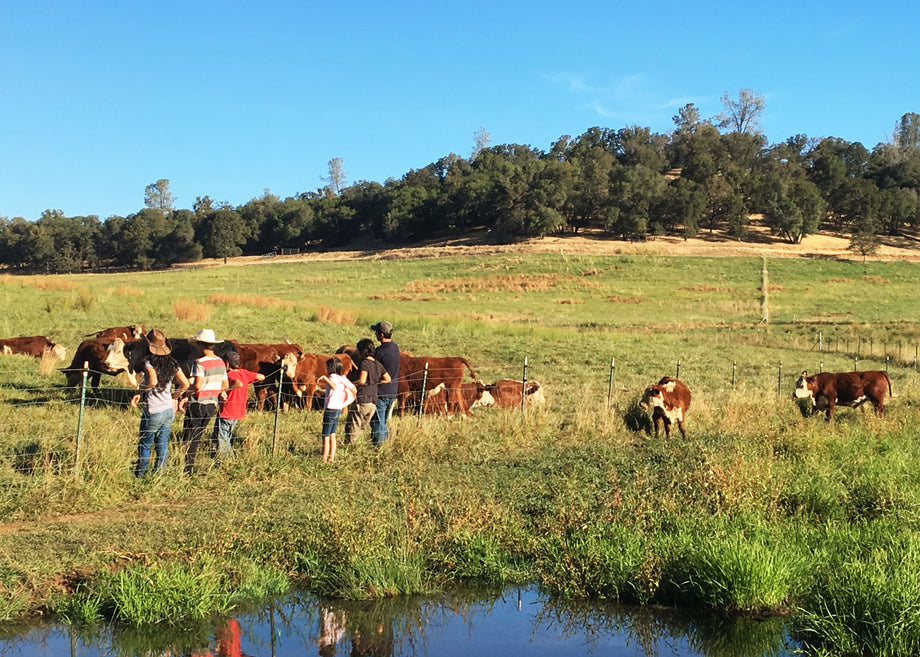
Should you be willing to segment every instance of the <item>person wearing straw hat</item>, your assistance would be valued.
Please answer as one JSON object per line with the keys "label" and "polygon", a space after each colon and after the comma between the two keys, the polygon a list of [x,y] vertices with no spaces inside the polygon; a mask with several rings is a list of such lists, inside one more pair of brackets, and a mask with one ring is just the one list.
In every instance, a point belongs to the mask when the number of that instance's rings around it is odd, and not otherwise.
{"label": "person wearing straw hat", "polygon": [[[143,379],[139,387],[139,392],[130,399],[130,405],[137,408],[143,396],[144,400],[140,425],[137,460],[134,473],[138,479],[147,473],[152,448],[156,448],[156,458],[153,468],[154,472],[161,469],[166,465],[168,454],[168,442],[171,426],[175,417],[177,408],[177,400],[191,384],[171,354],[171,347],[164,333],[156,329],[151,329],[143,338],[148,354],[143,364]],[[173,381],[179,382],[176,390],[172,390]]]}
{"label": "person wearing straw hat", "polygon": [[225,362],[214,351],[215,346],[223,341],[216,338],[213,329],[201,329],[191,339],[201,350],[203,355],[195,361],[191,375],[191,391],[187,398],[183,428],[183,440],[187,445],[185,472],[190,475],[194,470],[196,456],[206,430],[211,420],[217,413],[220,394],[228,389],[228,380]]}

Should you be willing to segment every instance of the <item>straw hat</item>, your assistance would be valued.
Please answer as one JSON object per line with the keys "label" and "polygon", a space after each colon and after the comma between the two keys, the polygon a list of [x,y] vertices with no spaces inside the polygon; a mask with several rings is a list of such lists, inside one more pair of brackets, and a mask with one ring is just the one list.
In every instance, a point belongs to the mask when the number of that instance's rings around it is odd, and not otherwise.
{"label": "straw hat", "polygon": [[201,343],[214,344],[218,344],[223,341],[216,339],[213,329],[200,329],[191,340]]}

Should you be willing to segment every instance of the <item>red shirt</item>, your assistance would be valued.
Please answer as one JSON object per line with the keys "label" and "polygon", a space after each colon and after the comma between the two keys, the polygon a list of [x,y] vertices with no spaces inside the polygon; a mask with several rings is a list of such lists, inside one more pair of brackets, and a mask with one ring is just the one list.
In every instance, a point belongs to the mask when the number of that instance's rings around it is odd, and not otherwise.
{"label": "red shirt", "polygon": [[237,369],[227,371],[227,375],[232,387],[232,382],[236,380],[240,381],[242,386],[227,390],[227,399],[223,402],[220,413],[220,417],[229,420],[238,420],[245,417],[248,392],[248,385],[257,380],[257,373],[244,369]]}

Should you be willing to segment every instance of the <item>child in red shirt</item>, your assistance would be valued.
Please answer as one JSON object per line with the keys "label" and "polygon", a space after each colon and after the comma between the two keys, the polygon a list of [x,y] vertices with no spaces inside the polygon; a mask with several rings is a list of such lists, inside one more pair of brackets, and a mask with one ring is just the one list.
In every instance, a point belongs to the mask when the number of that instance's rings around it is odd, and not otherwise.
{"label": "child in red shirt", "polygon": [[224,459],[232,454],[231,441],[235,427],[240,419],[245,418],[249,384],[254,382],[264,380],[264,375],[240,368],[240,360],[238,352],[229,352],[224,359],[227,366],[228,390],[220,394],[221,406],[219,415],[215,422],[211,442],[212,450],[216,455],[216,460],[218,464]]}

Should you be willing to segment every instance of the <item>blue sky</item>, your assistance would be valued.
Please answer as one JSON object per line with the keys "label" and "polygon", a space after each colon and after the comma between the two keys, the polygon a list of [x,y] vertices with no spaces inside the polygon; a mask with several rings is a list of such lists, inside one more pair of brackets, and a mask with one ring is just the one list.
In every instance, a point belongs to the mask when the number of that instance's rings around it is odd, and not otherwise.
{"label": "blue sky", "polygon": [[799,134],[839,137],[871,147],[890,139],[895,122],[906,112],[920,112],[920,51],[915,44],[920,5],[911,1],[754,3],[569,1],[325,2],[266,0],[259,2],[26,2],[0,1],[0,216],[37,219],[45,209],[60,209],[67,215],[127,215],[144,208],[144,187],[166,177],[179,208],[191,208],[198,195],[239,205],[269,190],[282,198],[322,187],[331,157],[342,157],[348,182],[396,178],[452,152],[469,157],[477,129],[485,126],[494,144],[521,143],[547,150],[560,135],[578,136],[593,125],[618,129],[635,124],[667,133],[678,108],[692,101],[706,119],[721,112],[720,95],[749,88],[765,96],[762,129],[771,143]]}

